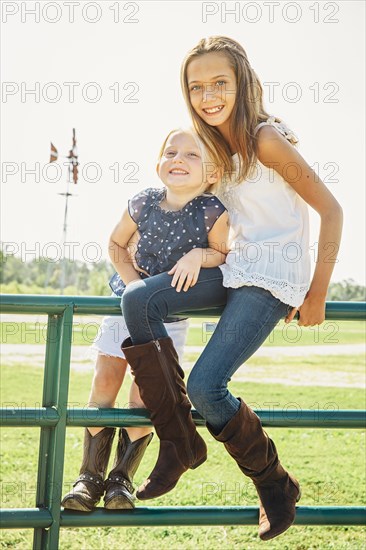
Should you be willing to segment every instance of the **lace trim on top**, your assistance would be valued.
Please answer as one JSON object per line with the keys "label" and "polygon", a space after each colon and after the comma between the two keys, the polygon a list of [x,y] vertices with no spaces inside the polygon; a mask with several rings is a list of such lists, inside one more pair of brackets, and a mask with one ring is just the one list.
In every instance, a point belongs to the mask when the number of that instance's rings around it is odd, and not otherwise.
{"label": "lace trim on top", "polygon": [[246,273],[244,269],[236,266],[230,266],[224,264],[219,266],[223,274],[223,286],[231,288],[239,288],[243,286],[255,286],[263,288],[271,292],[273,295],[284,303],[296,307],[300,307],[304,300],[307,292],[309,288],[309,284],[293,284],[286,280],[275,279],[268,276],[257,273]]}

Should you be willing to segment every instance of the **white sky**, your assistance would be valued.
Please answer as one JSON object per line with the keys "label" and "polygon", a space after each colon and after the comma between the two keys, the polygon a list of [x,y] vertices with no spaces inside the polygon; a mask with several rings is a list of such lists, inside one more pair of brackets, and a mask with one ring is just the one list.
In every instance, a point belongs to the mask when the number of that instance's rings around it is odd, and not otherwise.
{"label": "white sky", "polygon": [[[179,68],[184,55],[203,35],[224,34],[242,43],[262,83],[277,83],[271,99],[269,84],[264,85],[267,111],[284,119],[300,138],[300,152],[311,165],[317,163],[320,175],[344,208],[345,223],[342,247],[332,281],[349,278],[364,282],[365,226],[364,117],[364,35],[365,5],[363,1],[320,2],[226,2],[226,9],[237,7],[237,15],[224,14],[223,2],[80,2],[2,2],[1,72],[3,91],[1,107],[2,199],[1,238],[29,260],[35,256],[34,251],[55,256],[57,250],[46,243],[61,242],[65,199],[57,194],[66,190],[66,167],[58,182],[53,183],[29,174],[22,177],[21,170],[34,168],[37,161],[42,171],[49,161],[50,140],[64,156],[71,146],[72,128],[76,128],[81,169],[88,163],[99,163],[101,173],[98,182],[87,182],[80,173],[78,186],[71,186],[76,195],[70,199],[67,241],[80,243],[74,246],[74,257],[91,261],[97,256],[107,258],[108,237],[126,204],[127,198],[143,188],[160,184],[155,173],[156,157],[162,141],[170,130],[189,123],[179,84]],[[317,241],[319,223],[318,214],[311,212],[311,244]],[[123,182],[131,171],[127,163],[138,165],[135,183]],[[37,82],[40,88],[39,102],[30,93],[22,98],[21,92],[35,88]],[[73,103],[69,99],[69,88],[64,82],[78,82]],[[96,82],[102,95],[99,101],[90,103],[96,89],[87,85]],[[110,86],[119,82],[120,101],[116,103]],[[114,182],[111,165],[120,166],[120,181]],[[125,98],[138,87],[136,103],[127,103]],[[8,163],[14,163],[18,173],[5,177]],[[52,102],[56,89],[47,85],[55,82],[61,95],[58,101]],[[27,10],[36,8],[40,13],[39,23]],[[70,22],[69,4],[74,4],[74,23]],[[300,91],[299,101],[285,100],[286,89],[291,100]],[[217,12],[203,20],[204,10]],[[11,82],[17,91],[12,95],[3,93],[10,90]],[[119,4],[119,22],[113,22]],[[86,176],[93,178],[96,172],[91,168]],[[98,15],[99,22],[89,23]],[[137,83],[125,89],[124,84]],[[49,179],[55,175],[50,169]]]}

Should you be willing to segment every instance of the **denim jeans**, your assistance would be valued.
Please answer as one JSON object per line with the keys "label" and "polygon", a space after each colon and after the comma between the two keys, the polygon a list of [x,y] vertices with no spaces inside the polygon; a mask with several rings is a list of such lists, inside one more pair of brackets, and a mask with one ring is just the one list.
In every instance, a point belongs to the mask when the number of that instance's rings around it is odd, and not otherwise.
{"label": "denim jeans", "polygon": [[241,402],[229,392],[227,385],[234,373],[262,344],[281,318],[285,317],[291,307],[282,302],[265,289],[253,286],[245,286],[235,289],[222,287],[222,271],[218,268],[201,269],[197,283],[186,292],[178,292],[170,285],[172,277],[165,273],[127,285],[122,300],[123,313],[134,346],[168,336],[162,321],[170,314],[217,306],[226,305],[215,331],[192,370],[187,383],[188,395],[193,405],[215,431],[219,432],[235,414],[239,408]]}

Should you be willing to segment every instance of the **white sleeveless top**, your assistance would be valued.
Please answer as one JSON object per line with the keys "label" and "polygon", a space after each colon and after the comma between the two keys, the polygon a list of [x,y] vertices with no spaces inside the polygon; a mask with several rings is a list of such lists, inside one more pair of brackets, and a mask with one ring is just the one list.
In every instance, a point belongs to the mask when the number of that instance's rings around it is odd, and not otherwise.
{"label": "white sleeveless top", "polygon": [[[216,194],[229,212],[231,227],[229,237],[230,251],[226,259],[226,263],[220,266],[223,273],[223,283],[225,287],[238,288],[242,286],[257,286],[268,290],[281,301],[294,307],[299,307],[303,302],[310,285],[309,222],[308,205],[288,183],[272,168],[267,167],[257,160],[253,170],[248,178],[238,184],[230,183]],[[294,136],[283,123],[275,122],[274,116],[256,127],[255,132],[264,125],[271,125],[289,140]],[[234,154],[233,159],[238,166],[238,155]]]}

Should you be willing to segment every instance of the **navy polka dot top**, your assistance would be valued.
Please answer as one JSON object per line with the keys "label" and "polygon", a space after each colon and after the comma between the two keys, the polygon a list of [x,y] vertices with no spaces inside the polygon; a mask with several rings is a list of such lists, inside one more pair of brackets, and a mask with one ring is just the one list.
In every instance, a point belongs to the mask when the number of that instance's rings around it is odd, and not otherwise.
{"label": "navy polka dot top", "polygon": [[[172,211],[164,210],[159,206],[166,194],[166,188],[148,188],[139,193],[129,200],[128,207],[130,215],[137,225],[140,238],[137,245],[135,260],[138,266],[152,276],[170,270],[181,257],[194,248],[208,248],[208,234],[217,220],[226,209],[217,197],[209,193],[205,193],[191,200],[180,211]],[[125,286],[117,272],[112,278],[109,283],[114,293],[121,296]],[[147,276],[140,274],[143,279]]]}

